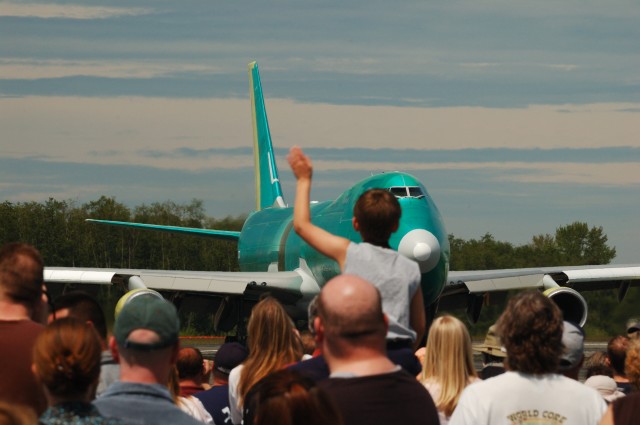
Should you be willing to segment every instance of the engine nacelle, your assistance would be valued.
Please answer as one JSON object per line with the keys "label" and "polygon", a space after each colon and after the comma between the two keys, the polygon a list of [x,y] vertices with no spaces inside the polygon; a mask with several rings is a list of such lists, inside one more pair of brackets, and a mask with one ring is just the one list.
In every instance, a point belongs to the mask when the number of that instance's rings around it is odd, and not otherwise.
{"label": "engine nacelle", "polygon": [[544,291],[543,294],[553,301],[560,309],[562,311],[564,320],[577,324],[581,327],[584,327],[588,314],[588,309],[587,302],[581,294],[572,288],[564,287],[558,287],[556,288],[551,288]]}

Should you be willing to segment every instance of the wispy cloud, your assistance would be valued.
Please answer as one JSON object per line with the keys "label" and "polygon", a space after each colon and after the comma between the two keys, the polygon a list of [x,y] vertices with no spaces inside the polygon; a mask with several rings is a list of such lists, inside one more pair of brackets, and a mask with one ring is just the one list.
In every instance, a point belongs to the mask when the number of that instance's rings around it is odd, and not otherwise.
{"label": "wispy cloud", "polygon": [[143,15],[152,13],[152,9],[146,8],[132,8],[110,7],[90,6],[66,4],[22,3],[4,2],[0,8],[0,16],[13,17],[25,17],[48,19],[57,18],[83,20],[98,19],[104,19],[123,16],[132,16]]}
{"label": "wispy cloud", "polygon": [[187,63],[171,61],[164,62],[160,61],[102,60],[65,60],[59,59],[51,60],[41,59],[43,60],[15,58],[0,58],[0,79],[13,79],[30,80],[46,78],[59,78],[77,76],[86,76],[112,78],[139,78],[144,79],[175,75],[181,73],[215,73],[216,67],[205,64]]}

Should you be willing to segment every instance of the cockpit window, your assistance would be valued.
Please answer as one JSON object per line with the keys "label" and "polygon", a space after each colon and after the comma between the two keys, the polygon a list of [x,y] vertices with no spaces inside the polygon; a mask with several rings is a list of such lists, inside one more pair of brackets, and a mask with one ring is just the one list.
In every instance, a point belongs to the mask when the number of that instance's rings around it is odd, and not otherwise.
{"label": "cockpit window", "polygon": [[416,186],[398,186],[394,187],[390,187],[388,191],[398,198],[421,198],[425,196],[424,192],[422,191],[420,187]]}

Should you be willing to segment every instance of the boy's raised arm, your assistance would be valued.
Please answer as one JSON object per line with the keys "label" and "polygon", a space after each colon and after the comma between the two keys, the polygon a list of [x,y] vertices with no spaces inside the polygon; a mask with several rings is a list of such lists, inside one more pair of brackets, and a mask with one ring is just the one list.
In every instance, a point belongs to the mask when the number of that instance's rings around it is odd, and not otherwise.
{"label": "boy's raised arm", "polygon": [[337,261],[341,271],[343,270],[346,257],[347,248],[350,241],[347,239],[330,233],[312,223],[310,217],[310,194],[313,169],[311,161],[309,157],[305,155],[299,147],[295,146],[290,149],[290,152],[287,158],[291,168],[297,180],[296,193],[293,218],[293,226],[297,234],[311,246],[323,254]]}

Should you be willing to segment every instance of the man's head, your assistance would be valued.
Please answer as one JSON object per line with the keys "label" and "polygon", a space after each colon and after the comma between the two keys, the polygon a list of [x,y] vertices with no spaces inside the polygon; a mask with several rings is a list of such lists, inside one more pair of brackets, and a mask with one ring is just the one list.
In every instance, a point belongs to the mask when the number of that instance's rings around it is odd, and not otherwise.
{"label": "man's head", "polygon": [[318,317],[315,322],[316,333],[323,342],[323,353],[328,356],[341,357],[346,357],[354,347],[364,347],[384,353],[387,328],[387,322],[382,310],[381,298],[377,288],[368,282],[356,276],[343,274],[331,279],[323,288],[318,299]]}
{"label": "man's head", "polygon": [[483,361],[485,364],[494,363],[502,363],[506,355],[506,350],[503,346],[499,337],[496,332],[496,324],[490,326],[488,330],[483,344],[477,345],[473,347],[473,350],[482,353],[483,357]]}
{"label": "man's head", "polygon": [[9,303],[22,305],[32,312],[38,307],[41,301],[43,289],[43,274],[44,264],[41,256],[37,249],[30,245],[22,243],[11,243],[3,246],[0,250],[0,299]]}
{"label": "man's head", "polygon": [[607,357],[609,364],[613,369],[616,375],[621,376],[625,376],[625,362],[627,350],[628,350],[630,341],[628,337],[620,335],[615,337],[614,337],[608,342],[607,349]]}
{"label": "man's head", "polygon": [[505,310],[496,324],[498,333],[507,351],[506,364],[510,370],[531,374],[541,374],[555,372],[557,368],[563,349],[562,341],[563,327],[562,315],[558,307],[549,299],[537,291],[526,291],[518,294],[510,299]]}
{"label": "man's head", "polygon": [[213,371],[214,379],[219,382],[227,382],[231,371],[233,369],[242,363],[248,357],[248,352],[245,346],[237,342],[229,342],[223,344],[216,353],[213,360]]}
{"label": "man's head", "polygon": [[[84,322],[90,322],[96,330],[102,340],[106,342],[107,332],[106,320],[103,309],[95,298],[89,294],[83,291],[71,291],[56,298],[54,303],[55,311],[55,318],[59,319],[63,317],[72,317],[80,320]],[[53,315],[50,315],[50,323],[53,319]]]}
{"label": "man's head", "polygon": [[179,381],[189,380],[200,384],[203,379],[205,370],[204,367],[204,359],[200,350],[194,347],[184,347],[179,350],[176,365]]}
{"label": "man's head", "polygon": [[363,240],[372,244],[380,246],[386,246],[392,233],[396,231],[398,227],[401,214],[401,207],[396,197],[386,190],[382,189],[370,189],[363,193],[357,200],[353,210],[354,220],[354,227],[361,235]]}
{"label": "man's head", "polygon": [[584,331],[579,327],[570,322],[564,321],[562,341],[565,348],[561,356],[558,371],[566,376],[574,379],[578,379],[578,373],[583,362],[584,358]]}
{"label": "man's head", "polygon": [[120,359],[121,369],[121,379],[134,381],[141,375],[154,377],[156,382],[165,382],[176,360],[179,347],[179,333],[180,325],[176,309],[170,302],[152,295],[146,295],[133,298],[123,306],[116,319],[110,346],[115,358]]}

